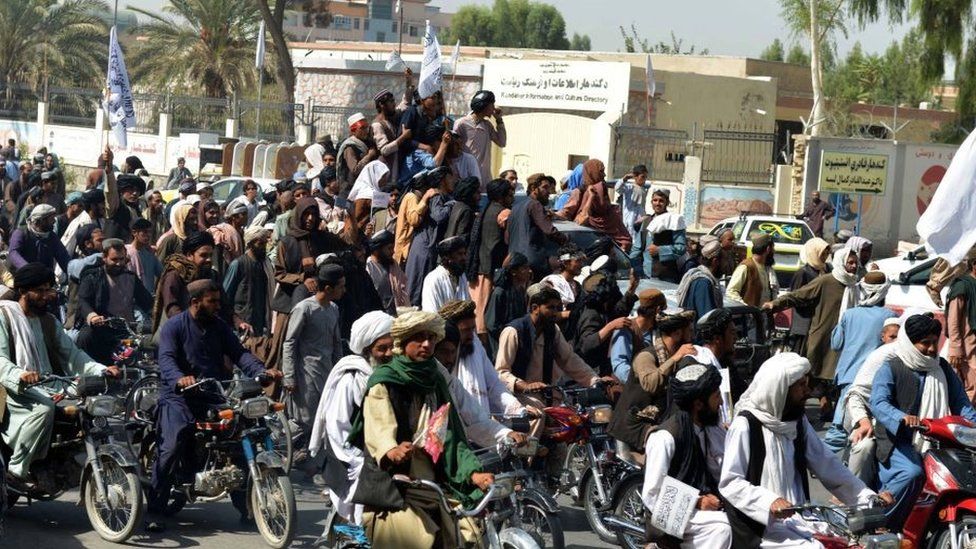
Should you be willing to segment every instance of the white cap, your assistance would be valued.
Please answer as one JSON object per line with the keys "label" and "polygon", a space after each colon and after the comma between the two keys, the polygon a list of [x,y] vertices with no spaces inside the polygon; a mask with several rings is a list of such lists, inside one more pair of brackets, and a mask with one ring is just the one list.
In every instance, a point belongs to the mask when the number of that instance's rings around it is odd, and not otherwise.
{"label": "white cap", "polygon": [[361,121],[365,121],[365,117],[363,113],[357,112],[347,118],[347,125],[351,128],[355,125]]}

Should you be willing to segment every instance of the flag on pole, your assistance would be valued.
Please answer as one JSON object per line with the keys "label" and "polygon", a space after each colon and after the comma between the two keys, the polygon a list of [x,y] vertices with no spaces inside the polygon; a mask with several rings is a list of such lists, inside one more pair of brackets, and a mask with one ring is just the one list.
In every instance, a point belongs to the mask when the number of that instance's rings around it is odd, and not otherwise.
{"label": "flag on pole", "polygon": [[656,90],[656,83],[654,78],[651,54],[648,52],[646,60],[646,71],[645,73],[646,83],[647,123],[649,127],[651,124],[651,115],[653,108],[654,97]]}
{"label": "flag on pole", "polygon": [[426,23],[426,28],[423,40],[424,47],[424,51],[419,79],[418,90],[421,98],[426,98],[431,96],[442,89],[442,76],[441,53],[439,44],[436,36],[431,28],[428,20]]}
{"label": "flag on pole", "polygon": [[396,50],[392,50],[390,54],[386,63],[386,70],[393,70],[400,66],[402,66],[405,70],[406,66],[405,63],[401,56]]}
{"label": "flag on pole", "polygon": [[257,39],[257,44],[255,60],[255,68],[259,70],[263,69],[266,50],[265,39],[265,22],[262,20],[259,27]]}
{"label": "flag on pole", "polygon": [[970,250],[976,243],[976,183],[976,130],[962,143],[952,159],[943,177],[926,210],[920,217],[916,225],[916,232],[923,241],[930,256],[938,256],[944,259],[952,266],[957,265],[966,259]]}
{"label": "flag on pole", "polygon": [[106,90],[103,107],[107,115],[110,126],[115,132],[117,143],[123,148],[127,148],[127,139],[126,130],[135,126],[136,121],[132,93],[122,51],[118,42],[115,25],[110,30],[110,38]]}
{"label": "flag on pole", "polygon": [[398,13],[401,11],[401,0],[397,0],[395,6],[395,12]]}
{"label": "flag on pole", "polygon": [[450,60],[450,62],[452,69],[452,73],[455,73],[460,56],[460,41],[459,39],[454,47]]}

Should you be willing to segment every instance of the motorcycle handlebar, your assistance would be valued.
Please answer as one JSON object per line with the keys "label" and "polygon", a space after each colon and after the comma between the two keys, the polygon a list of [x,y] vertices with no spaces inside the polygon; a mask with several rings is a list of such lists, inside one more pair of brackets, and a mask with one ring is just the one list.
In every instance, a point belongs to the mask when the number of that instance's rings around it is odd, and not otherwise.
{"label": "motorcycle handlebar", "polygon": [[466,509],[460,506],[452,507],[445,493],[437,483],[428,480],[420,479],[413,479],[405,475],[400,474],[393,475],[393,481],[411,487],[431,490],[437,494],[441,501],[441,505],[452,513],[460,517],[474,517],[482,514],[501,488],[494,482],[474,508]]}

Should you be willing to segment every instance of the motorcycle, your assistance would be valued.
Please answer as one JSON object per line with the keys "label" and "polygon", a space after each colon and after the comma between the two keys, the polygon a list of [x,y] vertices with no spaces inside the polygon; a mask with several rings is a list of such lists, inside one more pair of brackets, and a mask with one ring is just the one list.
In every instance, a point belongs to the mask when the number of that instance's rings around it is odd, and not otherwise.
{"label": "motorcycle", "polygon": [[[125,446],[117,441],[115,434],[119,426],[122,407],[120,395],[111,394],[115,382],[100,376],[69,377],[44,374],[36,385],[61,385],[52,398],[57,404],[49,449],[46,456],[32,464],[31,470],[37,477],[42,475],[50,481],[31,486],[8,481],[5,493],[7,507],[11,506],[19,499],[46,501],[54,500],[69,490],[80,486],[79,505],[83,505],[93,529],[106,541],[121,543],[129,539],[141,524],[144,506],[136,459]],[[9,461],[13,450],[0,442],[4,463]]]}
{"label": "motorcycle", "polygon": [[615,532],[604,523],[604,516],[611,511],[611,488],[628,473],[640,469],[637,465],[618,456],[615,442],[607,432],[613,413],[605,392],[606,384],[601,382],[591,387],[549,387],[541,391],[543,394],[562,393],[563,403],[545,408],[546,425],[541,442],[548,447],[564,444],[568,445],[558,484],[554,487],[557,491],[570,494],[578,502],[582,503],[589,526],[604,542],[611,543],[617,538]]}
{"label": "motorcycle", "polygon": [[[277,549],[289,546],[295,534],[297,517],[294,491],[285,469],[285,460],[276,450],[266,418],[272,412],[282,411],[284,405],[272,401],[263,394],[262,378],[221,381],[211,378],[204,378],[185,388],[183,392],[198,390],[205,386],[218,389],[226,402],[218,409],[211,409],[205,418],[196,422],[196,435],[193,440],[197,463],[204,464],[199,470],[185,471],[182,463],[177,465],[176,478],[167,513],[176,514],[188,503],[199,501],[207,502],[218,501],[241,490],[246,491],[246,513],[254,518],[260,534],[270,546]],[[156,453],[154,425],[150,426],[142,441],[140,455],[147,479]]]}
{"label": "motorcycle", "polygon": [[960,416],[948,416],[938,419],[923,419],[915,429],[935,445],[922,456],[925,483],[903,527],[904,539],[918,548],[927,541],[930,549],[958,549],[976,546],[976,473],[973,465],[976,460],[976,427]]}
{"label": "motorcycle", "polygon": [[812,526],[815,532],[813,537],[826,549],[899,549],[902,545],[901,535],[884,531],[886,517],[880,501],[874,501],[865,505],[845,506],[835,506],[812,504],[799,505],[788,508],[784,511],[794,513]]}

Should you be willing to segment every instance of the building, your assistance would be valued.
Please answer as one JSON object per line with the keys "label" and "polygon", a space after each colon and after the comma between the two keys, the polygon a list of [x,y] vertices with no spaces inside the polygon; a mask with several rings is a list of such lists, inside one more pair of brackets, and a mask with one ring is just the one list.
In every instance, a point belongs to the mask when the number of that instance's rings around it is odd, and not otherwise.
{"label": "building", "polygon": [[400,0],[402,14],[396,11],[397,0],[305,0],[296,4],[304,9],[287,11],[284,26],[285,33],[295,41],[318,41],[322,40],[360,42],[397,43],[402,38],[405,43],[416,43],[423,34],[427,20],[435,32],[441,33],[450,26],[452,14],[442,12],[439,7],[430,5],[431,0]]}

